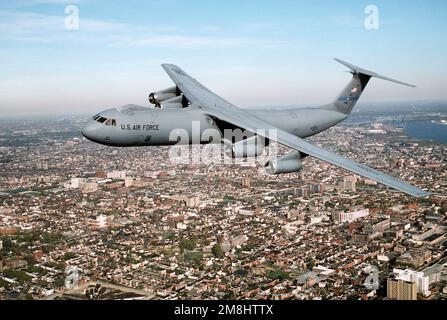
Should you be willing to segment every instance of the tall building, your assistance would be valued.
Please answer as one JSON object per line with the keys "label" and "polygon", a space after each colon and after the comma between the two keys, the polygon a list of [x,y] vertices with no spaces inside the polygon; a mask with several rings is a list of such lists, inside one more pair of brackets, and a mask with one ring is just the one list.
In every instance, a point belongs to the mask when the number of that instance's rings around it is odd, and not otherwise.
{"label": "tall building", "polygon": [[107,227],[107,216],[100,214],[101,215],[94,216],[90,216],[87,221],[88,224],[94,229],[103,229]]}
{"label": "tall building", "polygon": [[129,187],[133,186],[134,182],[133,178],[131,177],[126,177],[125,180],[125,187]]}
{"label": "tall building", "polygon": [[107,177],[108,179],[117,180],[124,180],[126,177],[126,171],[121,171],[115,170],[107,173]]}
{"label": "tall building", "polygon": [[335,221],[343,223],[344,222],[352,222],[363,217],[365,217],[369,215],[369,209],[363,209],[355,211],[346,213],[344,212],[334,212],[332,215],[332,219]]}
{"label": "tall building", "polygon": [[356,191],[356,182],[357,180],[355,176],[349,176],[344,178],[343,182],[340,182],[339,185],[339,189],[343,190],[344,191]]}
{"label": "tall building", "polygon": [[249,178],[243,178],[241,183],[242,187],[250,187],[251,185],[251,179]]}
{"label": "tall building", "polygon": [[315,193],[324,193],[325,191],[325,185],[321,183],[317,184],[313,184],[309,186],[310,192]]}
{"label": "tall building", "polygon": [[428,276],[425,276],[423,272],[419,272],[408,269],[404,270],[398,269],[393,269],[393,273],[397,279],[408,281],[416,283],[417,291],[419,293],[425,296],[426,296],[430,295],[429,284],[429,280]]}
{"label": "tall building", "polygon": [[193,208],[194,207],[198,207],[200,204],[200,198],[196,196],[191,196],[193,197],[186,197],[186,198],[185,202],[187,207]]}
{"label": "tall building", "polygon": [[301,197],[308,197],[309,195],[309,189],[304,187],[300,187],[302,188],[294,188],[293,192],[294,196]]}
{"label": "tall building", "polygon": [[392,278],[388,278],[387,283],[387,298],[395,300],[417,300],[417,287],[415,282],[407,281],[400,279]]}
{"label": "tall building", "polygon": [[70,188],[75,189],[83,187],[87,181],[85,178],[72,178]]}

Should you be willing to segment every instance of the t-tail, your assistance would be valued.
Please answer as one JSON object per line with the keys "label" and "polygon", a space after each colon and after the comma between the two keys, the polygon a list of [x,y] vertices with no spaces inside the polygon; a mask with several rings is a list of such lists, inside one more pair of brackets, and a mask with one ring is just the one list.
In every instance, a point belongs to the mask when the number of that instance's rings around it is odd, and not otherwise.
{"label": "t-tail", "polygon": [[329,107],[345,114],[350,114],[360,97],[363,91],[366,87],[371,77],[373,77],[397,83],[403,85],[411,87],[415,87],[414,85],[406,83],[386,77],[371,71],[366,70],[339,59],[334,59],[338,62],[344,65],[350,69],[353,76],[352,80],[348,84],[343,90],[339,96],[329,105]]}

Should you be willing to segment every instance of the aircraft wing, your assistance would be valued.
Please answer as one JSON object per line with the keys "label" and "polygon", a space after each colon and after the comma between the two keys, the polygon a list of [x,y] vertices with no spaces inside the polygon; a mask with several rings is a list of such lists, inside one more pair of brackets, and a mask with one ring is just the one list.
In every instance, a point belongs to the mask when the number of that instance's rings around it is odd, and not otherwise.
{"label": "aircraft wing", "polygon": [[[259,135],[314,157],[345,169],[359,175],[373,180],[416,197],[422,197],[432,194],[416,187],[401,181],[374,169],[338,155],[308,142],[301,138],[277,128],[265,121],[235,106],[212,92],[205,87],[178,67],[171,64],[162,64],[163,67],[173,81],[191,103],[192,107],[197,108],[206,114],[210,115],[239,127],[253,132]],[[269,129],[273,128],[277,131],[273,134]]]}

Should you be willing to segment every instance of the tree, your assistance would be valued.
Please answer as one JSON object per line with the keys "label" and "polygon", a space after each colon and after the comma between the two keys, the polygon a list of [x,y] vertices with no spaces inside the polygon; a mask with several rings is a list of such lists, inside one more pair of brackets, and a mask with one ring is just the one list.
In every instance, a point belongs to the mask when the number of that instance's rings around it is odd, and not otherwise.
{"label": "tree", "polygon": [[203,259],[203,254],[200,252],[192,252],[188,251],[184,253],[184,259],[187,261],[191,261],[195,264],[197,265],[200,264],[202,257]]}
{"label": "tree", "polygon": [[59,276],[55,278],[54,283],[53,283],[55,288],[57,288],[64,287],[65,285],[65,277],[63,276]]}
{"label": "tree", "polygon": [[22,285],[22,283],[31,281],[32,277],[27,274],[26,272],[19,270],[7,269],[9,270],[4,270],[3,273],[5,276],[11,279],[12,279],[16,278]]}
{"label": "tree", "polygon": [[8,237],[4,237],[2,238],[3,244],[3,250],[8,251],[12,250],[13,244],[10,238]]}
{"label": "tree", "polygon": [[72,259],[76,257],[76,254],[72,252],[66,252],[65,254],[64,252],[63,258],[65,261],[68,260]]}
{"label": "tree", "polygon": [[315,265],[315,263],[314,259],[310,258],[307,258],[306,261],[306,268],[310,270],[311,268],[312,270]]}
{"label": "tree", "polygon": [[168,240],[173,241],[175,238],[175,233],[173,232],[165,232],[163,235],[164,238]]}
{"label": "tree", "polygon": [[222,258],[223,256],[223,252],[221,248],[220,244],[217,243],[213,245],[212,250],[213,255],[217,258]]}
{"label": "tree", "polygon": [[193,250],[195,248],[196,244],[194,240],[194,239],[187,239],[180,241],[179,247],[182,253],[185,249],[189,250]]}
{"label": "tree", "polygon": [[276,269],[276,270],[269,272],[269,275],[268,273],[267,277],[274,280],[278,279],[283,280],[289,279],[289,274],[286,272],[280,269]]}
{"label": "tree", "polygon": [[224,300],[236,300],[236,296],[233,290],[230,290],[226,292],[225,293],[223,297]]}

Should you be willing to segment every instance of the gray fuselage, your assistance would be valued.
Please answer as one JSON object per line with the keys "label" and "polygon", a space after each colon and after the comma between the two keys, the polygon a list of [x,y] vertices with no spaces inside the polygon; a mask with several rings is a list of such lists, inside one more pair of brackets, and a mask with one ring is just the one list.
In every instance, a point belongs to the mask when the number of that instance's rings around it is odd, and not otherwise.
{"label": "gray fuselage", "polygon": [[[81,132],[85,137],[95,142],[106,145],[123,147],[140,146],[171,145],[179,143],[187,144],[206,143],[221,143],[220,139],[210,139],[208,133],[210,129],[219,132],[224,138],[226,129],[234,129],[230,124],[224,123],[205,114],[196,109],[189,108],[177,109],[169,109],[149,108],[133,106],[123,108],[109,109],[101,112],[87,123]],[[245,109],[251,114],[270,123],[273,127],[268,129],[279,128],[302,138],[308,137],[321,132],[333,126],[346,119],[349,115],[324,107],[319,108],[305,108],[281,110],[253,109]]]}

